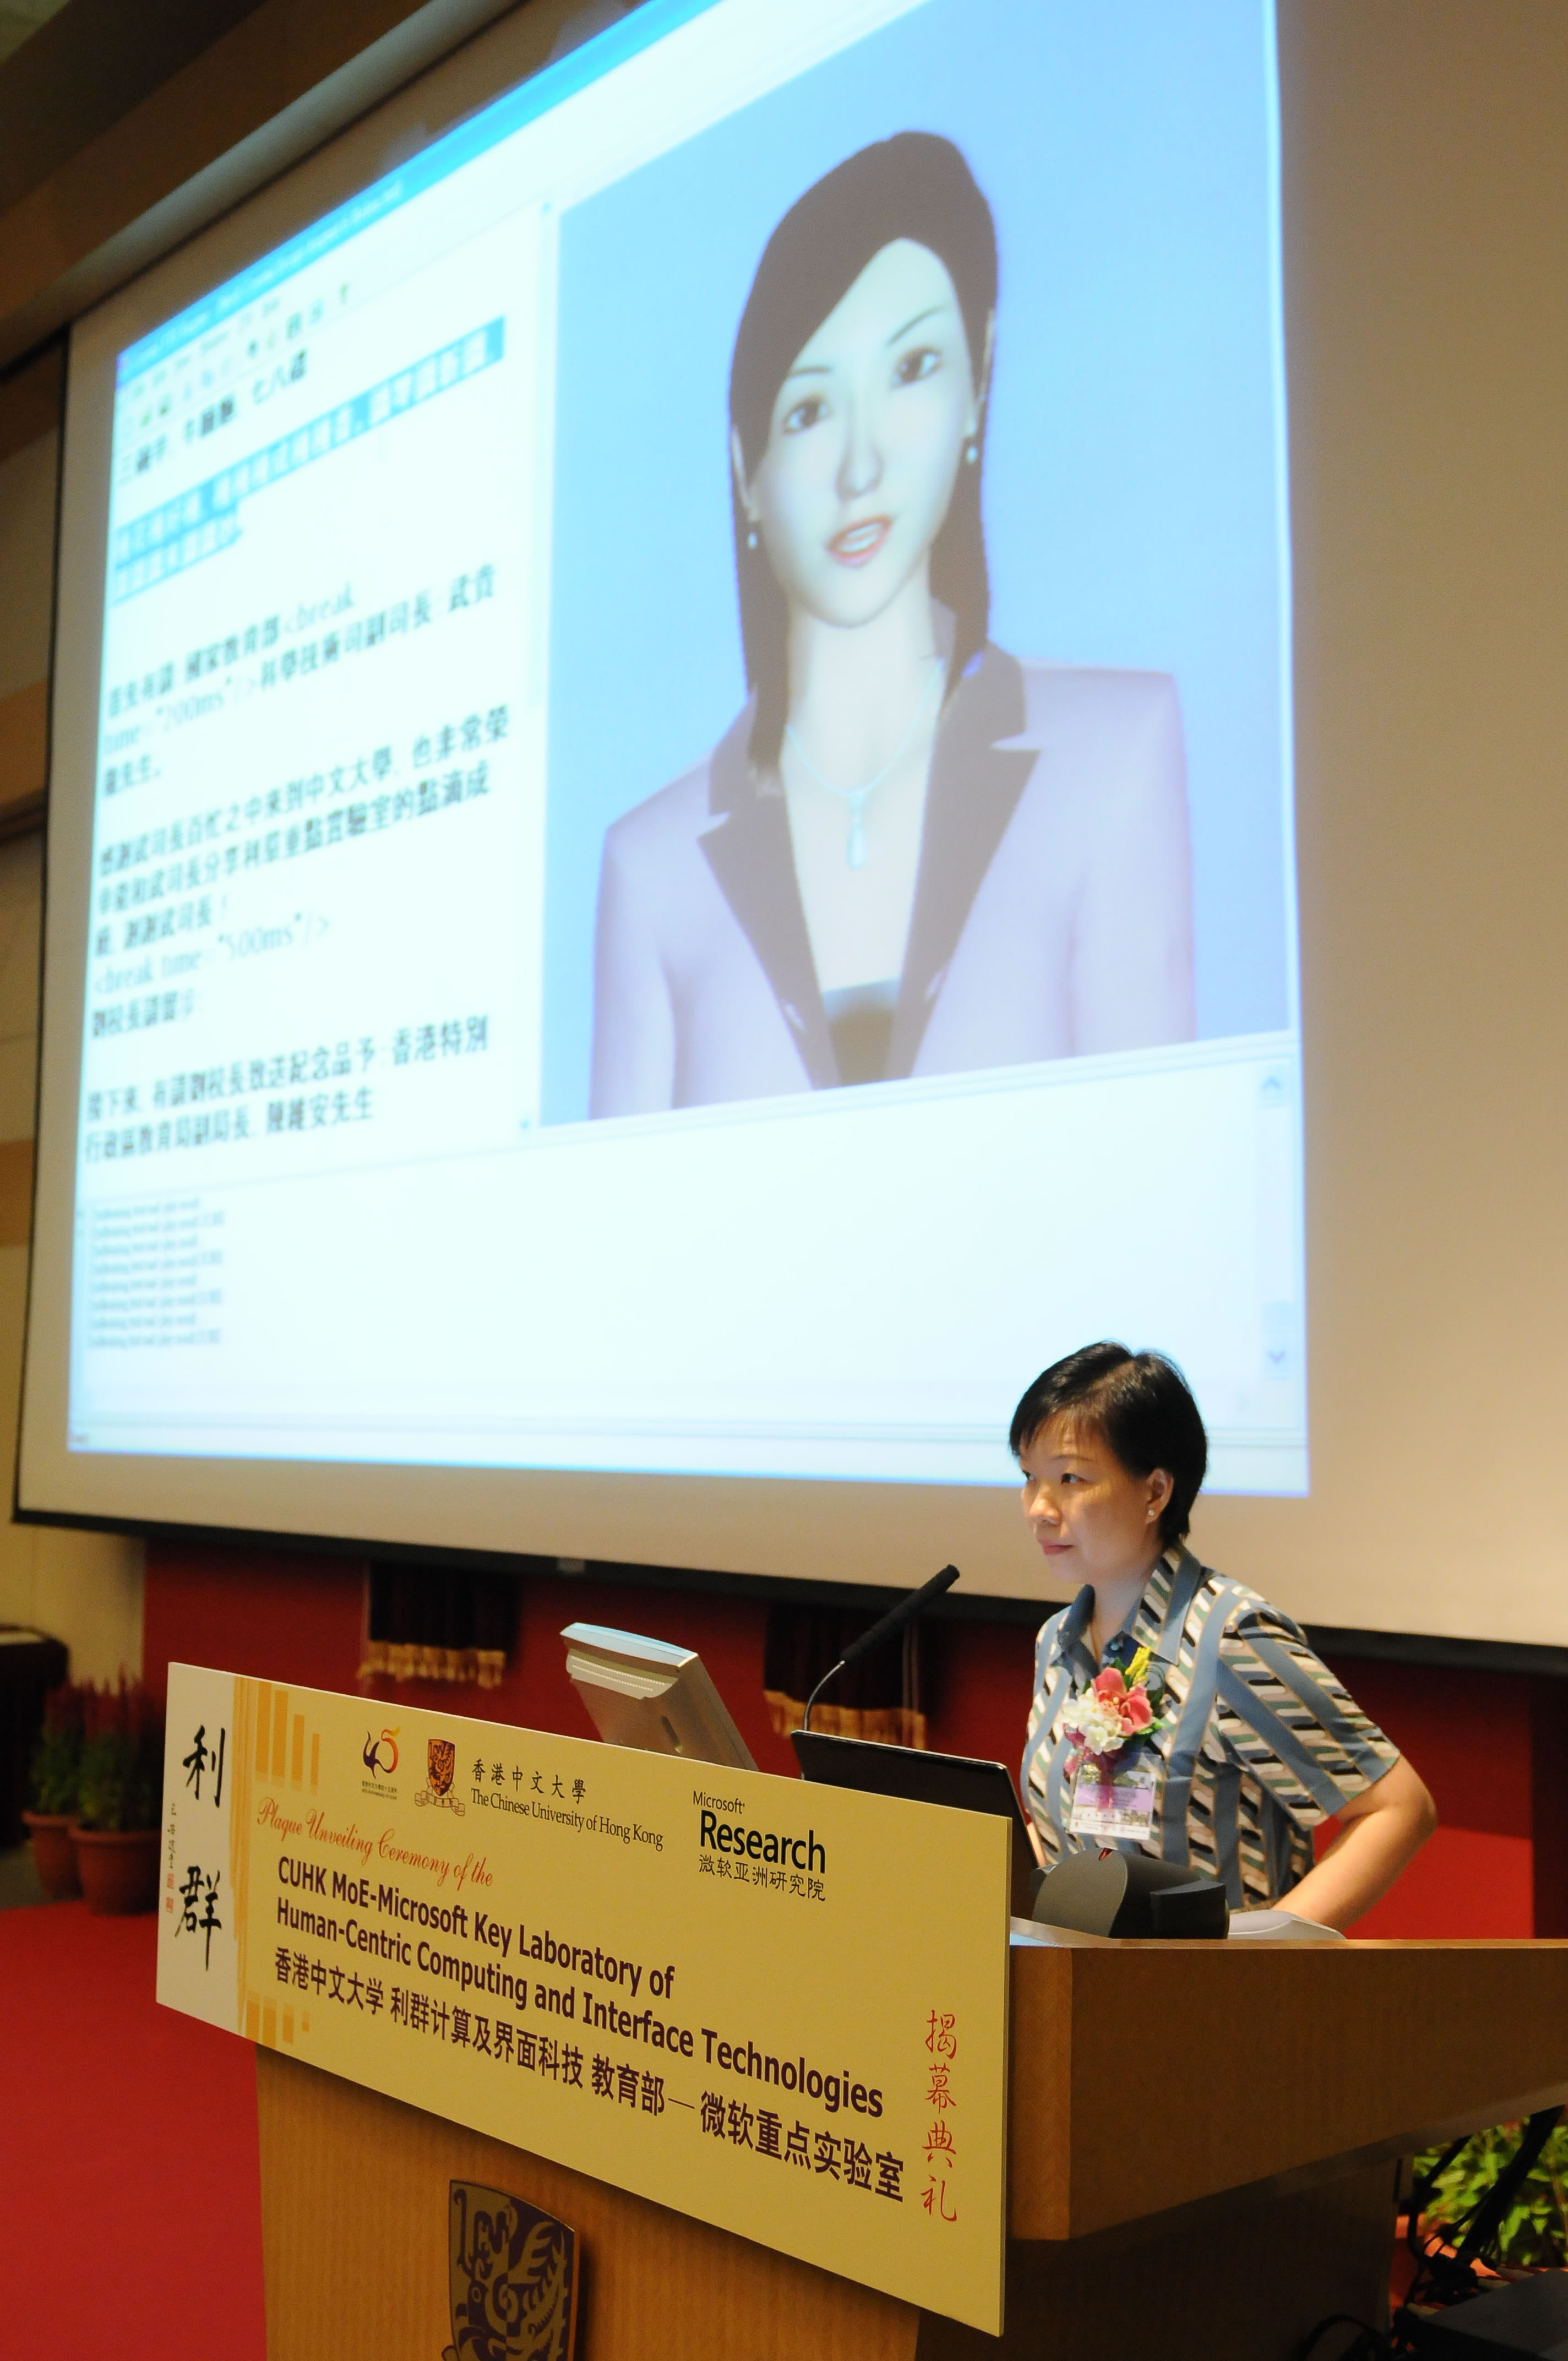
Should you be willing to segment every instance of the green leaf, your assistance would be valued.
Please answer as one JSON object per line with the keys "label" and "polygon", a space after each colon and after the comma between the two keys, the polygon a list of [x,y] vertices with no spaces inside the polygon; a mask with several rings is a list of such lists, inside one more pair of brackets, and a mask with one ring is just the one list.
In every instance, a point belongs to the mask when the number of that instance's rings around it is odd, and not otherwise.
{"label": "green leaf", "polygon": [[[1562,2268],[1568,2262],[1568,2221],[1563,2205],[1568,2190],[1568,2125],[1559,2125],[1552,2133],[1539,2158],[1505,2216],[1497,2238],[1497,2260],[1509,2268]],[[1426,2222],[1431,2231],[1460,2228],[1493,2187],[1519,2147],[1524,2125],[1511,2123],[1475,2134],[1439,2177],[1428,2201]],[[1426,2151],[1414,2161],[1418,2180],[1432,2170],[1442,2150]]]}

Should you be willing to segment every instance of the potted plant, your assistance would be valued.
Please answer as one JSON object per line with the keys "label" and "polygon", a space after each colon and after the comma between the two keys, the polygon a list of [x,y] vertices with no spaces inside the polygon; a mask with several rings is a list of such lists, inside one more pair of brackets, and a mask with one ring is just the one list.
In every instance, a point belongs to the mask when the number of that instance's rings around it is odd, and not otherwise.
{"label": "potted plant", "polygon": [[77,1816],[72,1828],[80,1880],[91,1911],[103,1915],[129,1915],[156,1907],[159,1853],[163,1740],[162,1713],[138,1681],[129,1682],[123,1674],[116,1687],[92,1691],[87,1699],[79,1778]]}
{"label": "potted plant", "polygon": [[[1519,2187],[1482,2256],[1504,2278],[1521,2276],[1541,2269],[1561,2270],[1568,2261],[1568,2124],[1554,2127],[1534,2165]],[[1473,2213],[1488,2196],[1521,2146],[1524,2125],[1516,2122],[1475,2134],[1453,2154],[1434,2149],[1417,2156],[1413,2166],[1418,2180],[1434,2173],[1420,2227],[1428,2237],[1458,2242]]]}
{"label": "potted plant", "polygon": [[86,1694],[81,1686],[67,1681],[45,1698],[44,1723],[32,1752],[28,1779],[29,1806],[21,1816],[31,1835],[35,1867],[40,1885],[52,1900],[81,1893],[71,1825],[76,1814]]}

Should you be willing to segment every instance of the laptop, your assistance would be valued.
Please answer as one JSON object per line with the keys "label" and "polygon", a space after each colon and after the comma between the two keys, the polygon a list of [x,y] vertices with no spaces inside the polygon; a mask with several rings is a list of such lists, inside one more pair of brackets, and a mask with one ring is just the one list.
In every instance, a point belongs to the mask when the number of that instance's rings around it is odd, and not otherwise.
{"label": "laptop", "polygon": [[982,1812],[1008,1820],[1013,1831],[1010,1915],[1028,1919],[1033,1909],[1032,1881],[1037,1863],[1011,1775],[1002,1763],[805,1730],[795,1730],[791,1739],[805,1780],[948,1807]]}

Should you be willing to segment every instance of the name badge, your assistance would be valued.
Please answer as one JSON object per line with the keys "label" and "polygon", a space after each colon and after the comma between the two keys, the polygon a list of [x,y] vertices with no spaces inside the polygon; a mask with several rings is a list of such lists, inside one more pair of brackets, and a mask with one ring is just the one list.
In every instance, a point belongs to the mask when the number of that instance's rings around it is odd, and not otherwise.
{"label": "name badge", "polygon": [[1070,1834],[1145,1840],[1151,1835],[1157,1791],[1157,1767],[1153,1762],[1135,1760],[1124,1766],[1113,1765],[1107,1780],[1087,1758],[1080,1765],[1074,1781],[1069,1826]]}

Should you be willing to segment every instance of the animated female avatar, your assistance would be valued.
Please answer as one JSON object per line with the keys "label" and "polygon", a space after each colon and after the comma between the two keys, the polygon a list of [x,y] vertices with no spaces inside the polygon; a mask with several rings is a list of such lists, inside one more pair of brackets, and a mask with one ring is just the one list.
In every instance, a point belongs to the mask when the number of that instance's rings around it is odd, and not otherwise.
{"label": "animated female avatar", "polygon": [[592,1114],[600,1117],[1174,1043],[1194,1033],[1189,851],[1181,725],[1175,683],[1158,673],[1025,664],[991,643],[981,489],[995,322],[998,253],[991,211],[959,151],[945,138],[909,131],[856,153],[808,190],[773,230],[757,271],[734,344],[729,401],[734,543],[750,699],[710,757],[613,824],[603,850],[598,918]]}

